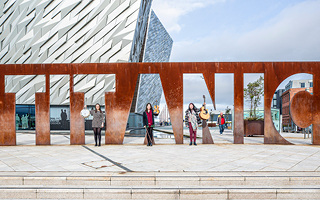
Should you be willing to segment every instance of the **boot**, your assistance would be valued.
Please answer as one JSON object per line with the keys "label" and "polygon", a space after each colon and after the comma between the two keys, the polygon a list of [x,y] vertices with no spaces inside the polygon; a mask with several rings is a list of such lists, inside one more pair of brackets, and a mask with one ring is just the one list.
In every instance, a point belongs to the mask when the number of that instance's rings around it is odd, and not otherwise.
{"label": "boot", "polygon": [[192,142],[190,142],[189,146],[193,145],[192,144]]}
{"label": "boot", "polygon": [[194,142],[194,145],[197,146],[196,142]]}

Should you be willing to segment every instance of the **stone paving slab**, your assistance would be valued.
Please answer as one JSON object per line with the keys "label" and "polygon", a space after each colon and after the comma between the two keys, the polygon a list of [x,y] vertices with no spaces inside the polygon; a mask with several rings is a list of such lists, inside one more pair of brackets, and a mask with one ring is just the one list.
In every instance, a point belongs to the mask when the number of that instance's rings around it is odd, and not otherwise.
{"label": "stone paving slab", "polygon": [[[233,134],[232,130],[225,129],[225,131],[221,136],[217,127],[210,128],[210,131],[213,138],[215,144],[233,144]],[[175,144],[175,142],[172,128],[170,125],[165,127],[159,127],[155,128],[166,133],[172,133],[167,135],[161,134],[156,134],[155,139],[155,144]],[[285,139],[294,144],[303,145],[311,144],[311,134],[304,139],[304,134],[300,133],[290,133],[284,132],[280,133]],[[64,132],[58,131],[51,131],[51,145],[66,145],[70,144],[69,130]],[[21,131],[21,130],[17,132],[17,145],[35,145],[35,131]],[[144,137],[137,137],[125,135],[124,140],[124,144],[143,144],[144,140]],[[244,144],[263,144],[264,140],[263,136],[254,136],[252,137],[244,137]],[[85,139],[86,144],[94,144],[94,140],[93,138],[92,131],[86,130],[86,134]],[[197,133],[197,142],[202,144],[202,130],[200,127]],[[189,136],[188,129],[184,128],[183,132],[185,136]],[[184,143],[188,145],[190,139],[186,137],[184,139]],[[102,131],[102,143],[104,143],[104,139],[105,131]]]}
{"label": "stone paving slab", "polygon": [[[185,144],[183,145],[156,145],[149,147],[142,145],[104,145],[100,147],[96,147],[92,145],[80,146],[82,145],[36,146],[6,146],[0,147],[0,172],[35,172],[111,172],[127,172],[131,171],[138,172],[228,172],[242,172],[246,171],[255,172],[286,172],[290,171],[297,172],[315,172],[320,171],[320,146],[302,145],[258,145],[249,144],[245,145],[223,144],[190,146]],[[96,163],[91,166],[87,163]]]}
{"label": "stone paving slab", "polygon": [[[233,131],[229,129],[225,129],[224,133],[221,136],[218,127],[209,127],[212,136],[215,144],[219,143],[217,144],[226,143],[233,143]],[[290,142],[294,144],[312,144],[311,139],[311,134],[306,134],[306,138],[304,140],[304,134],[300,133],[295,133],[281,132],[280,135]],[[244,143],[247,144],[254,144],[252,143],[259,144],[263,144],[264,140],[263,136],[255,136],[251,137],[244,137]],[[172,126],[164,126],[162,127],[156,127],[157,130],[173,134]],[[202,134],[202,130],[200,127],[197,131],[197,137],[199,137],[198,141],[201,141]],[[185,136],[189,136],[189,132],[187,128],[185,127],[184,126],[183,133]]]}

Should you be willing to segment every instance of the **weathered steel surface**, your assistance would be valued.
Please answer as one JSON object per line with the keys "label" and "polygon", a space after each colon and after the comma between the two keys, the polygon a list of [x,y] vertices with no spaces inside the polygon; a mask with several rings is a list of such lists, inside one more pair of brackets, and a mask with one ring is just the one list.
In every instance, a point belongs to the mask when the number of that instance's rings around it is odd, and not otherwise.
{"label": "weathered steel surface", "polygon": [[271,112],[271,104],[273,97],[274,93],[279,85],[288,77],[294,74],[299,73],[311,73],[311,66],[305,69],[301,67],[302,63],[280,62],[278,63],[265,63],[264,84],[264,104],[265,112],[264,143],[267,144],[292,144],[284,139],[278,132],[275,128],[272,121]]}
{"label": "weathered steel surface", "polygon": [[319,86],[320,82],[319,75],[320,77],[319,67],[320,67],[318,62],[318,67],[314,67],[313,70],[313,95],[306,91],[302,91],[295,94],[291,101],[290,108],[291,117],[296,125],[302,128],[305,128],[313,124],[313,144],[320,144],[320,100],[319,96],[320,94],[320,90]]}
{"label": "weathered steel surface", "polygon": [[[83,108],[84,100],[84,95],[80,93],[75,93],[73,87],[73,75],[78,74],[116,74],[116,91],[113,93],[107,93],[105,97],[107,118],[106,144],[122,144],[138,74],[159,73],[162,82],[164,94],[166,99],[173,127],[176,143],[183,144],[183,73],[202,73],[206,82],[211,98],[215,103],[214,76],[217,73],[234,73],[234,110],[235,114],[234,135],[234,143],[239,144],[243,143],[244,126],[243,115],[243,73],[264,73],[265,83],[265,93],[264,97],[265,115],[264,140],[265,144],[290,144],[277,131],[272,123],[271,114],[271,103],[274,92],[280,83],[288,77],[294,74],[301,73],[309,73],[313,75],[314,83],[314,93],[312,96],[312,102],[313,144],[320,144],[320,62],[224,62],[222,63],[121,63],[77,64],[24,64],[0,65],[0,145],[15,145],[15,123],[14,94],[5,94],[5,86],[4,75],[41,75],[46,74],[47,79],[49,75],[60,74],[70,74],[70,124],[71,144],[84,144],[84,121],[79,112]],[[309,110],[308,106],[300,105],[292,108],[295,120],[300,120],[304,119],[297,109]],[[49,94],[49,79],[46,83],[46,93]],[[48,107],[43,105],[38,112],[39,114]],[[41,123],[48,123],[46,119],[36,123],[42,127]],[[311,122],[307,120],[304,124],[305,125]],[[302,101],[306,101],[303,96]],[[297,99],[295,101],[301,101]]]}
{"label": "weathered steel surface", "polygon": [[50,100],[49,96],[45,93],[36,93],[35,96],[35,105],[36,133],[36,145],[50,145]]}
{"label": "weathered steel surface", "polygon": [[70,98],[70,144],[73,145],[80,145],[85,144],[85,134],[84,119],[80,114],[81,111],[84,107],[84,93],[78,92],[77,93],[73,93],[72,98]]}
{"label": "weathered steel surface", "polygon": [[0,145],[8,146],[12,145],[16,145],[16,139],[15,120],[16,122],[15,115],[15,93],[5,93],[4,98],[2,117],[1,122],[2,122],[1,127],[2,134],[0,134]]}
{"label": "weathered steel surface", "polygon": [[253,121],[245,120],[244,123],[244,131],[245,129],[244,133],[246,137],[250,136],[251,135],[264,135],[264,121],[260,120]]}
{"label": "weathered steel surface", "polygon": [[202,143],[205,144],[214,144],[214,142],[212,136],[208,127],[208,125],[206,121],[207,120],[202,120]]}
{"label": "weathered steel surface", "polygon": [[290,113],[293,120],[296,125],[302,128],[306,128],[309,126],[313,123],[314,123],[313,118],[313,95],[306,91],[301,91],[294,95],[291,101],[290,108]]}
{"label": "weathered steel surface", "polygon": [[242,66],[238,66],[233,70],[235,71],[234,76],[234,128],[233,132],[234,138],[234,144],[243,144],[244,142],[244,122],[243,103],[243,89],[244,91],[243,84],[243,71]]}
{"label": "weathered steel surface", "polygon": [[130,110],[134,94],[134,92],[138,76],[139,69],[136,63],[129,63],[125,64],[117,64],[114,69],[114,73],[116,77],[116,92],[109,92],[105,94],[105,108],[107,119],[106,125],[107,124],[105,136],[105,144],[123,144],[123,141]]}
{"label": "weathered steel surface", "polygon": [[159,68],[160,73],[160,77],[162,84],[164,94],[169,111],[170,117],[172,124],[173,131],[175,138],[176,144],[183,144],[183,74],[182,69],[178,63],[162,63],[160,69]]}
{"label": "weathered steel surface", "polygon": [[313,101],[314,99],[313,108],[313,122],[314,120],[313,129],[313,144],[315,144],[319,145],[320,143],[320,62],[316,62],[318,63],[312,63],[313,81]]}

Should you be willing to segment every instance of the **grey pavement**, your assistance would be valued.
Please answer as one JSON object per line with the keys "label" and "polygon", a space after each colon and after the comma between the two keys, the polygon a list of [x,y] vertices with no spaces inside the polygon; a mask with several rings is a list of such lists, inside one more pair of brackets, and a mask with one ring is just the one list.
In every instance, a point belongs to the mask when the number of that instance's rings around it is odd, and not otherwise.
{"label": "grey pavement", "polygon": [[69,140],[67,135],[59,135],[55,134],[51,135],[52,146],[34,146],[35,134],[17,133],[18,146],[4,146],[0,147],[0,172],[25,172],[29,171],[40,172],[50,172],[54,171],[65,172],[87,171],[92,172],[124,172],[128,171],[141,172],[236,172],[250,171],[252,172],[285,171],[293,171],[316,172],[320,171],[320,146],[306,145],[267,145],[261,144],[264,138],[260,137],[245,138],[255,143],[240,145],[231,144],[232,134],[227,132],[221,136],[219,135],[214,135],[215,144],[211,145],[205,145],[201,144],[201,139],[198,140],[198,146],[188,146],[188,138],[185,138],[185,144],[181,145],[174,144],[174,138],[160,138],[155,141],[156,145],[149,147],[142,145],[143,137],[125,137],[124,145],[103,145],[97,148],[93,144],[93,135],[86,136],[86,145],[69,145]]}
{"label": "grey pavement", "polygon": [[[18,146],[0,146],[0,199],[134,199],[275,199],[320,199],[320,146],[306,145],[310,139],[303,139],[303,134],[288,134],[287,136],[296,141],[298,145],[263,145],[263,137],[251,137],[245,138],[245,144],[232,144],[233,138],[232,132],[228,130],[222,135],[212,128],[211,132],[216,144],[210,145],[201,144],[201,138],[198,138],[198,146],[188,146],[189,139],[185,130],[184,144],[175,145],[173,134],[165,134],[161,132],[155,132],[156,140],[156,145],[149,147],[142,145],[144,137],[125,136],[124,145],[104,145],[97,147],[93,145],[93,137],[89,132],[86,136],[86,145],[69,145],[69,137],[68,132],[52,132],[51,137],[52,145],[44,146],[34,146],[35,136],[34,132],[17,132],[17,140]],[[200,130],[198,136],[202,136]]]}
{"label": "grey pavement", "polygon": [[[163,127],[157,127],[156,129],[161,131],[154,131],[155,139],[156,144],[175,144],[173,132],[171,126],[167,126]],[[210,129],[215,145],[216,144],[233,144],[233,134],[232,130],[226,129],[221,136],[218,128],[214,127]],[[51,131],[51,145],[66,145],[70,144],[69,133],[68,131]],[[302,133],[286,133],[280,133],[285,139],[294,144],[298,144],[307,145],[311,144],[311,134],[305,139]],[[17,145],[35,145],[35,131],[17,131]],[[133,134],[131,135],[125,135],[124,144],[142,144],[145,138],[141,137],[137,137]],[[263,144],[264,142],[263,136],[254,136],[252,137],[244,137],[244,144]],[[93,138],[92,131],[86,131],[86,136],[85,138],[86,144],[94,144],[94,140]],[[190,140],[188,137],[189,135],[188,129],[184,127],[184,131],[183,132],[185,136],[184,141],[185,144],[188,144]],[[197,142],[202,144],[202,131],[200,127],[197,133]],[[105,132],[102,130],[102,141],[104,141]],[[165,134],[169,132],[171,134]]]}

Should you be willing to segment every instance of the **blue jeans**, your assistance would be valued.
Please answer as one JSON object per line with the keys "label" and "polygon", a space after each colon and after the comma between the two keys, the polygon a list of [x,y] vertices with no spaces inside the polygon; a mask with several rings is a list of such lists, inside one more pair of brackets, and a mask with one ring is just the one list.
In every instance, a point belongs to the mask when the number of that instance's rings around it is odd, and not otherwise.
{"label": "blue jeans", "polygon": [[224,132],[225,124],[221,125],[219,125],[220,133],[221,134]]}

